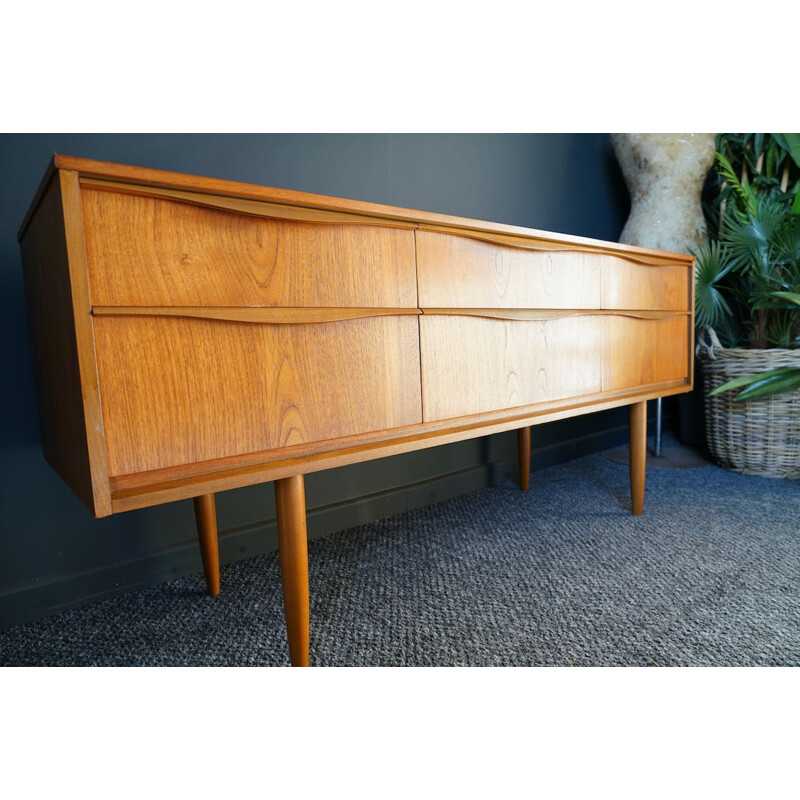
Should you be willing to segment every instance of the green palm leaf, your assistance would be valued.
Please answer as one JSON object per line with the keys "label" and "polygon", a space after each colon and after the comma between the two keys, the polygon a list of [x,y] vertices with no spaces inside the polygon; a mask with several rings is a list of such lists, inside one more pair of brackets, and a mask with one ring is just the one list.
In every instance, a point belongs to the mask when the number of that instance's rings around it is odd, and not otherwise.
{"label": "green palm leaf", "polygon": [[724,181],[729,184],[732,190],[736,195],[739,202],[744,209],[750,212],[755,212],[757,199],[748,185],[742,183],[727,158],[722,153],[718,152],[715,155],[719,171]]}
{"label": "green palm leaf", "polygon": [[800,294],[792,292],[784,291],[778,291],[770,293],[776,298],[783,299],[796,304],[800,306]]}
{"label": "green palm leaf", "polygon": [[800,166],[800,134],[796,133],[773,133],[772,135],[778,143],[792,158],[797,165]]}
{"label": "green palm leaf", "polygon": [[741,325],[737,323],[733,314],[729,314],[720,319],[714,329],[718,336],[723,347],[730,348],[737,347],[741,345],[745,332]]}
{"label": "green palm leaf", "polygon": [[710,392],[709,396],[740,388],[744,386],[748,387],[734,398],[734,402],[744,402],[791,391],[800,388],[800,368],[786,367],[742,377],[724,383]]}
{"label": "green palm leaf", "polygon": [[734,217],[726,220],[723,239],[728,248],[735,269],[751,269],[754,265],[761,274],[768,274],[770,270],[771,252],[775,237],[786,217],[785,211],[778,202],[761,200],[756,203],[755,208],[744,217]]}
{"label": "green palm leaf", "polygon": [[[771,135],[776,141],[789,155],[797,166],[800,167],[800,133],[775,133]],[[800,190],[796,190],[791,210],[795,214],[800,215]]]}
{"label": "green palm leaf", "polygon": [[722,318],[731,314],[731,310],[725,298],[716,286],[732,268],[733,264],[729,262],[726,248],[718,242],[707,242],[702,245],[696,255],[695,272],[695,300],[696,322],[697,326],[705,326],[714,327],[719,325]]}
{"label": "green palm leaf", "polygon": [[778,261],[800,264],[800,217],[793,215],[784,215],[784,221],[774,232],[772,236],[775,256]]}
{"label": "green palm leaf", "polygon": [[760,381],[753,383],[736,397],[734,402],[744,402],[784,393],[790,392],[800,389],[800,369],[791,369],[789,373],[767,377]]}
{"label": "green palm leaf", "polygon": [[709,393],[709,397],[721,393],[753,384],[764,379],[779,375],[795,372],[797,369],[790,367],[785,367],[774,370],[740,377],[727,382],[717,387]]}

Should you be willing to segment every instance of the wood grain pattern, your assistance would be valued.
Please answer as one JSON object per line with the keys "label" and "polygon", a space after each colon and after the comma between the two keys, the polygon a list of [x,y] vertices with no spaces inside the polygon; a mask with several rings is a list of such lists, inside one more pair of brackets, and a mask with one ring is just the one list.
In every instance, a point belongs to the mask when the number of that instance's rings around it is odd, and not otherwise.
{"label": "wood grain pattern", "polygon": [[652,320],[642,320],[621,316],[602,318],[604,328],[602,361],[603,365],[603,390],[610,391],[676,380],[690,381],[686,353],[689,345],[686,319],[682,316]]}
{"label": "wood grain pattern", "polygon": [[431,307],[498,308],[571,308],[599,308],[601,296],[598,256],[590,253],[547,253],[507,247],[466,237],[419,230],[417,234],[417,259],[420,306],[424,309]]}
{"label": "wood grain pattern", "polygon": [[541,321],[509,321],[467,317],[422,315],[420,323],[423,418],[427,422],[595,393],[602,391],[602,317],[572,317]]}
{"label": "wood grain pattern", "polygon": [[601,265],[601,282],[602,290],[601,307],[605,309],[655,309],[685,311],[692,311],[687,276],[694,272],[684,265],[667,265],[656,267],[645,267],[616,258],[606,258]]}
{"label": "wood grain pattern", "polygon": [[617,315],[566,316],[542,320],[506,320],[480,317],[424,314],[421,318],[421,366],[424,422],[606,391],[612,391],[678,380],[690,381],[686,363],[687,335],[686,318],[682,315],[646,319]]}
{"label": "wood grain pattern", "polygon": [[112,512],[94,356],[94,350],[83,240],[82,218],[77,178],[73,172],[55,173],[45,188],[21,243],[30,332],[34,357],[43,451],[48,461],[93,514],[104,517]]}
{"label": "wood grain pattern", "polygon": [[307,667],[309,662],[309,586],[306,514],[304,479],[303,475],[292,475],[275,482],[275,493],[280,564],[289,651],[292,666]]}
{"label": "wood grain pattern", "polygon": [[100,306],[226,306],[417,307],[413,230],[360,225],[336,225],[268,219],[209,209],[176,201],[83,188],[89,272],[93,302]]}
{"label": "wood grain pattern", "polygon": [[686,265],[653,266],[637,263],[606,253],[561,250],[540,251],[466,237],[421,230],[416,233],[420,306],[424,309],[436,307],[546,309],[625,309],[683,311],[688,309]]}
{"label": "wood grain pattern", "polygon": [[115,476],[387,429],[421,421],[418,328],[414,316],[368,318],[317,325],[280,325],[235,323],[164,317],[97,317],[95,323],[98,348],[98,365],[108,443],[109,471]]}
{"label": "wood grain pattern", "polygon": [[91,312],[95,316],[145,316],[179,317],[228,321],[276,324],[297,324],[320,323],[381,316],[418,315],[422,313],[419,309],[367,308],[256,308],[165,306],[94,306]]}
{"label": "wood grain pattern", "polygon": [[594,394],[566,401],[562,400],[430,423],[290,448],[221,459],[215,461],[111,478],[113,508],[115,512],[150,506],[194,496],[200,491],[217,492],[279,479],[296,474],[314,472],[517,429],[524,424],[536,425],[627,405],[633,402],[684,393],[688,390],[684,380],[631,390]]}

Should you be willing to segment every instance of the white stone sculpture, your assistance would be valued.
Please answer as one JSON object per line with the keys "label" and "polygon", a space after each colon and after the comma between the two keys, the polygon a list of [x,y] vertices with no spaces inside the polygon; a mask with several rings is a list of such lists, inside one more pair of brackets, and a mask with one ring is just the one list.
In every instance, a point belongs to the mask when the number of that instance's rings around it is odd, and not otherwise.
{"label": "white stone sculpture", "polygon": [[611,133],[612,143],[631,197],[631,213],[619,238],[619,242],[657,249],[684,253],[696,249],[705,238],[706,227],[700,201],[704,180],[713,163],[715,147],[715,134],[695,133]]}

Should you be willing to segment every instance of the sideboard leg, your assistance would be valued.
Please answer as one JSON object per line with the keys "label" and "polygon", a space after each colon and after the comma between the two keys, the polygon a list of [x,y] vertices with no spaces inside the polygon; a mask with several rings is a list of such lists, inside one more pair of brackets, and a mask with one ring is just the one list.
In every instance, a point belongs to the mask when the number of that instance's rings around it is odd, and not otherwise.
{"label": "sideboard leg", "polygon": [[529,488],[530,474],[531,446],[531,429],[529,425],[525,427],[518,429],[517,434],[520,483],[521,489],[526,492]]}
{"label": "sideboard leg", "polygon": [[630,473],[632,508],[633,515],[642,515],[644,496],[647,443],[647,404],[645,400],[631,405],[630,414]]}
{"label": "sideboard leg", "polygon": [[275,488],[278,534],[279,552],[289,650],[292,666],[308,666],[309,656],[309,592],[307,535],[304,478],[301,474],[275,481]]}
{"label": "sideboard leg", "polygon": [[215,495],[211,493],[194,498],[194,507],[199,541],[204,572],[209,595],[216,596],[220,593],[219,557],[217,522],[215,504]]}

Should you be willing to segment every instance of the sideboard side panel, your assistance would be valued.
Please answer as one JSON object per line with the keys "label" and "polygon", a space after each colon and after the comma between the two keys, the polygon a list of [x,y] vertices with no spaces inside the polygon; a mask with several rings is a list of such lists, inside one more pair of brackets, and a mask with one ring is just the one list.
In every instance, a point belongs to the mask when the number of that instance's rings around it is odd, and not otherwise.
{"label": "sideboard side panel", "polygon": [[112,513],[97,382],[79,193],[77,173],[55,171],[21,242],[23,268],[36,377],[43,450],[46,459],[95,516],[102,517]]}

